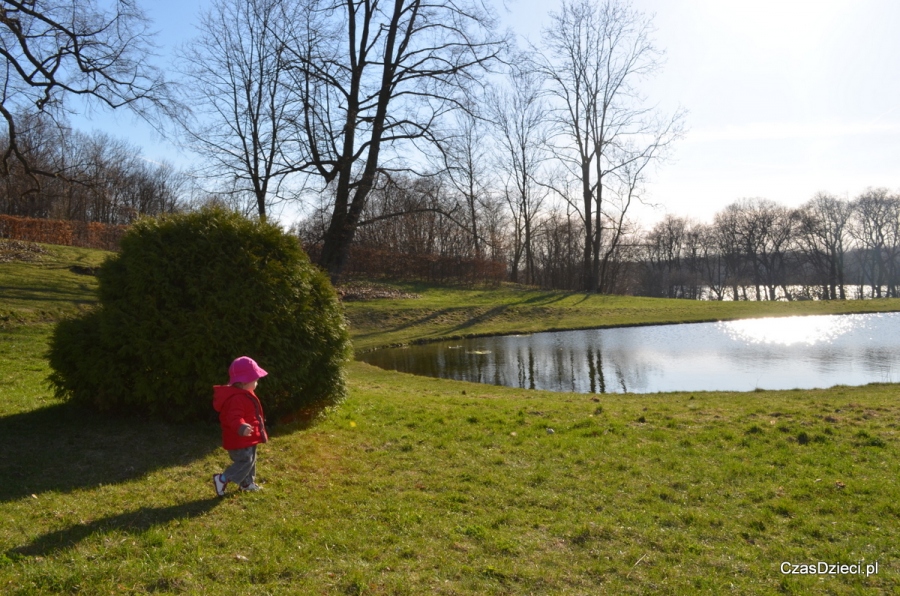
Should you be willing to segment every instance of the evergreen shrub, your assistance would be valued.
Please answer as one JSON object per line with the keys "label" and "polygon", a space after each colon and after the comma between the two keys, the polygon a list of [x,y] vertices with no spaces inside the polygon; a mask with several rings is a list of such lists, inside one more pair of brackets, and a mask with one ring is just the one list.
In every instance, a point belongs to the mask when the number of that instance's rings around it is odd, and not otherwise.
{"label": "evergreen shrub", "polygon": [[105,411],[133,413],[172,420],[201,419],[211,416],[211,385],[227,383],[229,363],[238,356],[249,355],[269,372],[257,389],[269,419],[335,403],[344,393],[343,369],[350,352],[349,336],[339,301],[326,275],[311,264],[297,240],[273,225],[260,223],[221,209],[205,209],[194,213],[138,220],[122,238],[121,251],[99,267],[99,307],[85,316],[60,322],[52,337],[49,358],[52,371],[50,379],[58,398],[86,404]]}

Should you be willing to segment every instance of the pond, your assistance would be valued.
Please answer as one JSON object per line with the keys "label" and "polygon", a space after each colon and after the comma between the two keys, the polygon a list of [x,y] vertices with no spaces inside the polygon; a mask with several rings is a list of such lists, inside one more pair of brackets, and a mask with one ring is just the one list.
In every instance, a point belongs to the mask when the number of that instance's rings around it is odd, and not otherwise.
{"label": "pond", "polygon": [[590,393],[691,391],[813,388],[900,381],[900,313],[814,316],[753,319],[724,322],[647,326],[538,333],[530,335],[476,338],[378,350],[362,355],[364,361],[383,368],[421,375],[525,388]]}

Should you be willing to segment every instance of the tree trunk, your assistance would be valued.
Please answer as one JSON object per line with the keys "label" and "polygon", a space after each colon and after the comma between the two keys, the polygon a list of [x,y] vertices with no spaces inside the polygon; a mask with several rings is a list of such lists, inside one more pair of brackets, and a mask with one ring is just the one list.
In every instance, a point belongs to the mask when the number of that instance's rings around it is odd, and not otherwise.
{"label": "tree trunk", "polygon": [[582,163],[582,188],[584,208],[585,236],[585,241],[583,253],[582,272],[582,289],[587,292],[591,292],[595,290],[596,281],[593,275],[592,259],[593,233],[593,224],[592,215],[593,199],[590,187],[590,161]]}
{"label": "tree trunk", "polygon": [[[328,273],[333,284],[338,282],[346,265],[359,220],[369,193],[374,185],[379,161],[380,147],[385,128],[388,106],[391,99],[395,65],[395,45],[404,5],[403,0],[395,0],[392,19],[388,27],[384,49],[381,81],[364,170],[356,184],[352,199],[347,210],[351,189],[352,166],[343,168],[339,176],[332,219],[324,240],[320,264]],[[360,80],[363,72],[358,69],[354,72],[348,107],[347,123],[345,128],[342,160],[346,165],[354,162],[352,155],[356,148],[355,139],[359,106]]]}

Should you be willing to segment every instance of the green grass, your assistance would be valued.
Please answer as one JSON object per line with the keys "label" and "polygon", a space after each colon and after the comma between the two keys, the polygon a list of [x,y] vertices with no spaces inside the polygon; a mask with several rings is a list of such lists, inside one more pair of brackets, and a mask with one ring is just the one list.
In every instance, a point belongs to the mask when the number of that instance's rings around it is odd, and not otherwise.
{"label": "green grass", "polygon": [[[260,449],[261,493],[213,498],[209,477],[226,463],[215,424],[178,425],[109,419],[53,402],[47,389],[44,352],[52,325],[40,323],[0,328],[0,517],[0,594],[648,594],[887,594],[900,590],[899,406],[895,384],[807,391],[589,396],[530,391],[402,375],[355,362],[349,368],[349,398],[320,422],[306,427],[276,427],[272,441]],[[489,291],[421,289],[422,299],[348,305],[352,318],[401,316],[407,308],[421,311],[409,320],[429,337],[461,323],[420,316],[428,308],[492,309]],[[492,325],[520,325],[513,312],[583,298],[503,289],[497,297],[504,314],[463,328],[479,334]],[[779,573],[782,562],[819,562],[880,564],[878,576],[789,577]],[[667,317],[694,306],[624,299],[618,306],[623,322],[638,323],[641,308]],[[372,345],[419,339],[395,319],[380,337],[371,329],[353,328]],[[584,302],[616,312],[616,304],[596,296]],[[0,264],[0,286],[8,284]]]}

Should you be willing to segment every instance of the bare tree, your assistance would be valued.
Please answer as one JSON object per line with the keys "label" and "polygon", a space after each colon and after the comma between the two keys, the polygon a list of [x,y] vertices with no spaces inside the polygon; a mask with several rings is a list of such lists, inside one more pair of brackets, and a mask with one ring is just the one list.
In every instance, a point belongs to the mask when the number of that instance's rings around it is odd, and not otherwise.
{"label": "bare tree", "polygon": [[722,243],[721,248],[734,268],[741,272],[737,277],[754,286],[756,300],[776,300],[779,295],[777,290],[780,286],[784,298],[793,299],[787,286],[788,260],[792,252],[796,226],[796,219],[790,210],[769,200],[756,198],[740,200],[730,205],[721,213],[716,215],[716,222]]}
{"label": "bare tree", "polygon": [[524,255],[525,267],[525,284],[535,283],[534,228],[542,205],[548,194],[547,189],[538,182],[539,173],[546,159],[547,126],[546,121],[546,105],[541,98],[540,81],[535,72],[520,62],[520,67],[511,69],[505,88],[495,92],[489,102],[498,140],[498,167],[504,182],[504,194],[511,212],[514,226],[514,248],[511,266],[513,280],[517,282],[517,274],[520,260]]}
{"label": "bare tree", "polygon": [[[697,248],[695,252],[696,258],[696,269],[700,279],[705,286],[709,299],[722,300],[726,299],[726,293],[730,281],[729,277],[731,273],[719,245],[716,226],[700,224],[692,230],[691,235],[695,236],[694,244]],[[736,291],[732,299],[737,299]],[[704,293],[699,293],[697,297],[702,297]]]}
{"label": "bare tree", "polygon": [[483,0],[349,0],[342,2],[311,0],[305,20],[283,39],[295,89],[302,94],[302,112],[296,115],[308,156],[294,163],[296,168],[318,177],[324,184],[332,187],[333,204],[319,262],[334,279],[340,277],[367,199],[381,171],[401,168],[397,160],[417,142],[439,142],[438,124],[452,111],[464,108],[469,89],[478,83],[478,75],[505,50],[505,40],[494,33],[494,22]]}
{"label": "bare tree", "polygon": [[577,289],[579,280],[578,259],[580,253],[580,244],[582,240],[581,223],[577,216],[573,214],[570,205],[565,203],[553,206],[538,222],[535,237],[535,251],[538,264],[537,280],[542,287],[562,289]]}
{"label": "bare tree", "polygon": [[804,256],[806,261],[816,274],[816,281],[821,286],[823,299],[846,299],[845,284],[845,258],[849,240],[848,236],[852,210],[850,202],[824,192],[819,192],[798,211],[799,222],[797,243]]}
{"label": "bare tree", "polygon": [[[40,186],[43,192],[34,192],[39,187],[34,171],[50,172],[71,171],[76,165],[66,158],[71,154],[66,150],[71,140],[70,130],[45,114],[31,113],[16,119],[16,150],[23,159],[9,159],[0,170],[0,180],[2,187],[0,210],[7,215],[34,217],[49,217],[52,210],[53,196],[59,192],[63,180],[55,177],[42,177]],[[7,139],[0,135],[0,146],[10,146]]]}
{"label": "bare tree", "polygon": [[477,108],[473,105],[466,110],[457,111],[455,133],[444,142],[441,153],[443,160],[443,168],[450,183],[462,200],[466,215],[458,220],[464,221],[470,238],[474,257],[478,259],[483,257],[485,240],[483,232],[479,228],[480,219],[479,212],[486,205],[489,195],[489,152],[485,123],[477,114]]}
{"label": "bare tree", "polygon": [[0,176],[0,213],[27,217],[52,218],[86,222],[129,223],[140,215],[152,215],[175,211],[183,205],[188,188],[186,176],[170,164],[151,162],[142,157],[140,148],[132,145],[125,140],[102,133],[84,133],[37,115],[21,119],[19,146],[33,165],[45,171],[63,171],[67,176],[47,177],[41,180],[40,192],[33,192],[33,176],[19,163],[14,161],[5,175]]}
{"label": "bare tree", "polygon": [[870,285],[873,298],[898,297],[898,269],[900,269],[900,196],[893,195],[885,188],[870,188],[853,201],[854,216],[850,229],[851,235],[857,240],[859,247],[860,266],[864,283]]}
{"label": "bare tree", "polygon": [[649,295],[672,298],[681,297],[679,289],[683,268],[682,261],[686,235],[689,223],[686,219],[669,215],[654,226],[646,236],[644,240],[644,251],[645,271],[644,292]]}
{"label": "bare tree", "polygon": [[183,50],[184,100],[194,111],[190,118],[182,118],[181,123],[191,146],[207,159],[205,174],[228,183],[223,187],[233,194],[252,196],[259,219],[265,220],[272,202],[283,198],[281,185],[294,169],[293,165],[303,153],[293,129],[294,114],[301,109],[299,94],[287,81],[284,39],[301,18],[299,3],[293,0],[214,0],[201,19],[200,35]]}
{"label": "bare tree", "polygon": [[641,200],[647,169],[656,157],[655,152],[642,154],[629,143],[622,147],[618,147],[610,152],[618,157],[618,166],[609,172],[603,185],[607,189],[603,207],[597,205],[596,231],[593,258],[596,291],[603,293],[612,293],[619,285],[619,272],[625,262],[621,258],[625,240],[639,229],[637,224],[628,217],[629,209],[634,202]]}
{"label": "bare tree", "polygon": [[733,300],[747,300],[746,284],[751,283],[750,260],[747,256],[744,227],[744,216],[742,207],[740,203],[732,203],[714,216],[713,230],[716,246],[724,267],[724,273],[721,277],[728,280]]}
{"label": "bare tree", "polygon": [[507,261],[509,247],[507,230],[509,223],[509,219],[502,196],[495,192],[489,192],[483,199],[479,213],[479,228],[484,241],[485,251],[482,257],[491,261],[499,263]]}
{"label": "bare tree", "polygon": [[[561,142],[557,154],[581,186],[579,206],[584,222],[583,289],[594,292],[600,288],[601,248],[606,240],[603,236],[605,200],[611,174],[636,162],[659,159],[672,142],[680,136],[682,113],[677,113],[669,118],[661,118],[652,110],[644,107],[644,99],[636,88],[637,81],[658,69],[660,53],[651,40],[651,21],[621,0],[607,0],[600,4],[595,0],[564,0],[559,12],[551,14],[551,23],[544,31],[544,41],[549,51],[541,65],[556,105],[555,118]],[[619,213],[613,218],[624,221],[624,213]],[[617,242],[606,242],[607,247],[615,247]]]}
{"label": "bare tree", "polygon": [[755,214],[760,222],[762,241],[756,256],[763,274],[769,301],[778,299],[777,287],[782,289],[781,296],[788,300],[793,300],[793,295],[788,286],[788,278],[791,268],[791,256],[794,254],[797,218],[792,210],[770,201],[759,201]]}
{"label": "bare tree", "polygon": [[0,172],[7,173],[13,162],[17,162],[37,181],[36,175],[56,176],[65,173],[37,165],[30,159],[20,142],[20,123],[23,117],[41,112],[54,120],[65,114],[68,99],[78,96],[110,108],[126,107],[150,119],[158,108],[170,113],[175,105],[167,99],[167,85],[159,71],[147,59],[154,54],[148,21],[134,0],[113,0],[111,10],[101,10],[93,0],[1,0],[0,5],[0,54],[6,63],[0,78],[0,112],[6,124],[6,144],[0,160]]}
{"label": "bare tree", "polygon": [[461,236],[469,233],[446,215],[454,210],[444,180],[437,176],[415,178],[398,175],[389,178],[384,176],[373,189],[361,217],[357,239],[360,245],[403,254],[434,255],[457,253],[460,245],[470,246]]}
{"label": "bare tree", "polygon": [[697,223],[689,219],[668,215],[644,235],[642,260],[644,272],[642,291],[648,295],[678,298],[724,300],[727,295],[729,276],[734,273],[727,265],[720,245],[721,237],[728,238],[726,220],[720,219],[721,230],[717,233],[716,226]]}

